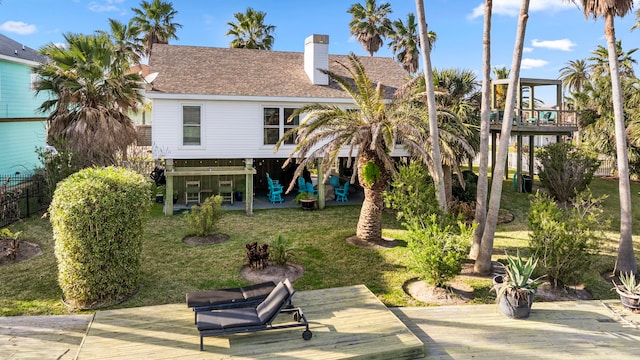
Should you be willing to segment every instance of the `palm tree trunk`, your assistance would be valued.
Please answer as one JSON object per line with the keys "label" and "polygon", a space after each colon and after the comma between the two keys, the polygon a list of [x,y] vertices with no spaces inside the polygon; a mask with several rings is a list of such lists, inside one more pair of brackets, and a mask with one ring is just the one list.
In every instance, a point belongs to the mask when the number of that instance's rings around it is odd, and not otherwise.
{"label": "palm tree trunk", "polygon": [[619,181],[620,211],[620,238],[618,252],[614,271],[617,275],[621,272],[637,272],[637,265],[634,255],[632,237],[632,219],[630,185],[628,159],[626,139],[625,122],[623,110],[621,86],[615,36],[614,14],[611,10],[605,17],[605,36],[607,41],[609,62],[612,86],[612,98],[614,114],[614,118],[616,142],[616,151]]}
{"label": "palm tree trunk", "polygon": [[443,175],[445,191],[446,199],[447,204],[448,204],[453,200],[452,195],[452,167],[449,165],[443,165]]}
{"label": "palm tree trunk", "polygon": [[475,215],[474,221],[477,226],[475,230],[469,255],[471,259],[476,259],[478,255],[485,226],[487,206],[488,182],[488,170],[490,117],[491,75],[491,54],[490,50],[492,5],[492,0],[485,0],[483,44],[483,75],[482,92],[481,115],[479,162],[479,174],[477,186],[477,193]]}
{"label": "palm tree trunk", "polygon": [[435,94],[430,56],[430,45],[427,34],[428,34],[423,0],[416,0],[416,4],[420,37],[420,43],[422,50],[422,56],[424,67],[425,84],[427,95],[427,101],[429,121],[429,129],[432,146],[432,154],[434,173],[432,175],[436,188],[437,198],[441,209],[446,213],[447,209],[446,194],[443,179],[442,160],[439,143],[439,133],[436,109]]}
{"label": "palm tree trunk", "polygon": [[[382,213],[384,209],[384,191],[386,191],[390,180],[390,175],[384,169],[383,164],[370,154],[362,153],[358,159],[357,167],[359,184],[364,190],[364,196],[356,231],[356,236],[361,240],[369,242],[379,242],[382,238]],[[379,178],[372,184],[365,183],[362,170],[368,162],[374,162],[381,169]]]}
{"label": "palm tree trunk", "polygon": [[491,270],[491,259],[493,248],[493,243],[500,204],[501,195],[509,142],[512,125],[512,120],[515,108],[517,88],[519,85],[519,75],[527,23],[528,17],[528,12],[530,0],[522,0],[514,50],[505,106],[505,115],[502,121],[502,126],[500,140],[496,162],[493,166],[493,171],[491,193],[487,217],[478,255],[474,267],[474,271],[481,274],[489,274]]}

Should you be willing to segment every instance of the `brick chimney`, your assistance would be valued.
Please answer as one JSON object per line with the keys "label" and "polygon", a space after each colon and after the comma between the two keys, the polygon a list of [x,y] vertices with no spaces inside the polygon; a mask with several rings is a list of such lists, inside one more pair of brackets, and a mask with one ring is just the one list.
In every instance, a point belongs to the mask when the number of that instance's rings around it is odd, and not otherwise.
{"label": "brick chimney", "polygon": [[328,70],[329,66],[328,53],[329,39],[329,35],[319,35],[315,34],[305,38],[304,59],[304,68],[313,85],[329,85],[329,79],[327,75],[319,71],[318,69]]}

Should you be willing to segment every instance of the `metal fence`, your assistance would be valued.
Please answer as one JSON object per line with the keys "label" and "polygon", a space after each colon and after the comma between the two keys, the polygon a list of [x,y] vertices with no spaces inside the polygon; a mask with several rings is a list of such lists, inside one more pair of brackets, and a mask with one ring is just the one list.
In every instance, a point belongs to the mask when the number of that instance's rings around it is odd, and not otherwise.
{"label": "metal fence", "polygon": [[23,174],[17,173],[12,175],[0,175],[0,228],[5,227],[19,220],[40,212],[46,209],[48,205],[48,201],[45,181],[43,177],[39,175]]}

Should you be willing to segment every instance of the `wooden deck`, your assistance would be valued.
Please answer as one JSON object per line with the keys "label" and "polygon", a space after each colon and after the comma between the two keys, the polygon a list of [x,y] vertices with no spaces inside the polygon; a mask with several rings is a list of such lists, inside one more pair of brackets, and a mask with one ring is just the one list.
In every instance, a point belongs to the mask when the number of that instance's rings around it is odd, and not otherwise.
{"label": "wooden deck", "polygon": [[391,310],[425,343],[426,357],[430,359],[576,359],[584,360],[595,359],[637,359],[640,353],[640,316],[623,309],[618,300],[592,301],[546,302],[534,302],[530,318],[522,320],[510,319],[500,314],[495,305],[452,306],[424,308],[396,308]]}
{"label": "wooden deck", "polygon": [[[303,327],[218,337],[205,337],[204,342],[204,352],[199,351],[199,336],[193,321],[193,314],[184,304],[180,304],[102,311],[96,312],[78,352],[77,359],[201,359],[205,358],[226,359],[271,359],[278,358],[301,359],[338,359],[347,358],[370,359],[414,359],[424,357],[424,344],[363,285],[302,292],[294,294],[293,304],[302,308],[309,322],[313,337],[308,342],[302,339]],[[292,321],[289,315],[281,315],[283,321]]]}
{"label": "wooden deck", "polygon": [[529,319],[521,320],[508,319],[499,313],[495,305],[471,305],[388,309],[363,285],[341,288],[298,292],[294,298],[295,305],[302,307],[310,322],[313,338],[305,342],[301,336],[304,327],[204,339],[205,351],[199,352],[199,335],[193,323],[193,313],[183,304],[176,304],[95,312],[92,320],[91,315],[0,317],[0,359],[227,359],[331,359],[348,358],[371,359],[494,359],[498,358],[537,359],[636,359],[640,353],[640,314],[633,314],[621,307],[618,300],[553,302],[535,302]]}

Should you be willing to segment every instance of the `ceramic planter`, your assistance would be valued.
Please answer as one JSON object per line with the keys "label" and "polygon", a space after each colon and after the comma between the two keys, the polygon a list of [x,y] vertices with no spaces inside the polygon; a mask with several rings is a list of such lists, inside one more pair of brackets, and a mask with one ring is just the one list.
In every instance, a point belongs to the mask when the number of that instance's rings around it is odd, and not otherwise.
{"label": "ceramic planter", "polygon": [[315,209],[316,201],[315,199],[310,200],[306,199],[301,199],[300,201],[303,210],[313,210]]}
{"label": "ceramic planter", "polygon": [[[498,306],[502,314],[510,318],[521,319],[527,318],[529,317],[535,293],[523,294],[516,298],[515,294],[505,291],[502,296],[498,301]],[[493,278],[494,288],[496,289],[496,293],[499,293],[500,289],[503,285],[503,277],[499,275]]]}
{"label": "ceramic planter", "polygon": [[624,307],[632,311],[636,312],[640,312],[640,296],[638,295],[634,295],[626,293],[620,290],[618,286],[615,287],[615,288],[620,297],[621,302]]}

